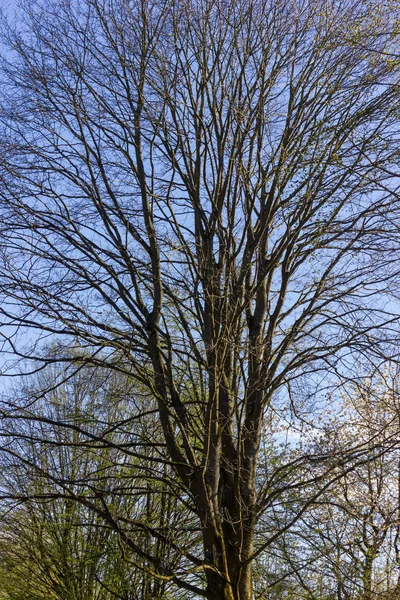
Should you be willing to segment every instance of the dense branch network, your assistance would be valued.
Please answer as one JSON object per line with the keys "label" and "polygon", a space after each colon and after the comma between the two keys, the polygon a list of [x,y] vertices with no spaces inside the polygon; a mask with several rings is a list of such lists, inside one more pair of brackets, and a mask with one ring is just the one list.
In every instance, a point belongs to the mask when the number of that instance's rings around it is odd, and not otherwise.
{"label": "dense branch network", "polygon": [[[5,347],[42,364],[54,360],[103,366],[128,373],[154,400],[164,443],[163,457],[176,475],[201,525],[204,556],[193,561],[205,569],[208,597],[248,600],[251,596],[251,563],[258,551],[254,546],[255,525],[270,496],[258,483],[258,458],[268,414],[284,402],[295,411],[334,381],[351,378],[358,360],[378,365],[396,354],[398,316],[391,300],[398,272],[398,66],[390,57],[397,38],[394,13],[354,2],[320,4],[257,0],[250,2],[135,2],[87,0],[80,8],[62,0],[49,8],[34,4],[26,12],[25,31],[4,30],[11,49],[2,69],[7,93],[2,103],[1,200],[2,307]],[[57,359],[41,352],[40,335],[59,340]],[[30,350],[17,345],[20,325],[31,331]]]}

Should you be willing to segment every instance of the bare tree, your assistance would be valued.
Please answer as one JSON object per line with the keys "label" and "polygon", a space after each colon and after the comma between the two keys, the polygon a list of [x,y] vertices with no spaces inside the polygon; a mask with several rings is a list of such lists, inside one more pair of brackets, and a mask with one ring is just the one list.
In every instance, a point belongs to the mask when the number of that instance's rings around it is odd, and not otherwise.
{"label": "bare tree", "polygon": [[[86,362],[126,371],[155,398],[168,461],[202,533],[202,552],[185,553],[191,566],[177,572],[172,564],[157,565],[157,576],[172,581],[188,592],[219,600],[252,599],[252,562],[280,532],[271,532],[267,542],[253,543],[259,517],[272,505],[267,481],[260,484],[257,470],[261,438],[268,435],[268,415],[288,404],[301,417],[313,398],[322,401],[324,387],[350,374],[358,358],[378,364],[396,351],[398,317],[389,301],[398,271],[398,65],[391,55],[396,42],[397,3],[388,10],[354,0],[309,2],[277,0],[208,1],[87,0],[79,4],[58,0],[45,7],[31,3],[24,8],[21,28],[5,27],[4,37],[9,49],[3,61],[1,170],[1,289],[5,350],[36,360],[37,368],[48,359],[39,349],[42,337],[56,336],[65,353],[56,360],[78,361],[80,348]],[[309,489],[305,471],[295,485]],[[280,474],[297,471],[295,463]],[[305,497],[299,515],[310,500]]]}

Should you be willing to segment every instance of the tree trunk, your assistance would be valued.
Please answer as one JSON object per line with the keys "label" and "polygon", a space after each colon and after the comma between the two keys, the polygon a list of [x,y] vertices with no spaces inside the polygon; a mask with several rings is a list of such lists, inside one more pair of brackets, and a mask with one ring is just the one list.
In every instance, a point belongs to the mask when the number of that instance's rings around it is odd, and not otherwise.
{"label": "tree trunk", "polygon": [[216,571],[207,570],[207,586],[206,590],[208,600],[253,600],[252,585],[252,573],[251,564],[240,567],[234,572],[229,568],[231,581],[228,581],[226,577],[215,572]]}
{"label": "tree trunk", "polygon": [[210,531],[204,530],[204,552],[210,567],[206,569],[207,585],[206,591],[208,600],[252,600],[253,596],[252,585],[252,562],[245,559],[252,554],[253,531],[245,533],[246,539],[239,541],[240,537],[243,537],[243,531],[235,533],[232,527],[229,533],[225,531],[225,535],[216,539]]}
{"label": "tree trunk", "polygon": [[368,548],[367,553],[365,558],[365,562],[363,576],[363,595],[362,600],[372,600],[372,579],[373,565],[376,555],[375,548]]}

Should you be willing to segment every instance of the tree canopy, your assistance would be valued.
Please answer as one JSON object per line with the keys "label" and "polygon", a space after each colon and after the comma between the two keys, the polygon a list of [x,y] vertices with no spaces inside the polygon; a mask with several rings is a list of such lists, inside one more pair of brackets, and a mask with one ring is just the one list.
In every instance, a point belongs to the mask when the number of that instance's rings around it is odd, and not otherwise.
{"label": "tree canopy", "polygon": [[[198,1],[56,0],[50,4],[26,3],[20,26],[3,26],[2,98],[0,108],[0,288],[4,351],[29,360],[35,371],[56,361],[75,370],[85,365],[118,371],[136,382],[136,393],[148,399],[161,439],[160,459],[173,471],[183,501],[196,522],[202,543],[184,554],[186,563],[180,570],[147,552],[156,575],[191,593],[217,600],[251,600],[253,592],[252,567],[254,559],[289,528],[337,475],[337,466],[321,454],[316,471],[309,456],[272,469],[263,481],[259,450],[276,435],[270,425],[273,415],[290,415],[298,423],[319,410],[340,385],[360,373],[396,359],[399,339],[397,293],[399,263],[399,117],[398,4],[383,7],[360,1],[212,0]],[[259,520],[288,488],[299,494],[296,512],[278,532],[270,531],[263,542],[255,538]],[[347,459],[350,466],[369,450],[362,445]],[[42,342],[51,340],[58,352],[46,352]],[[138,407],[133,391],[129,411],[136,416]]]}

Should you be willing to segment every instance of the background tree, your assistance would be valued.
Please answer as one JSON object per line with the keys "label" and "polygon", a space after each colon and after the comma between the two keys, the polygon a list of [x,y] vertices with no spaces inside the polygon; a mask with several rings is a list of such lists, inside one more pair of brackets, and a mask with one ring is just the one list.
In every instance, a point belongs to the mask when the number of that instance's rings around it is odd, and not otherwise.
{"label": "background tree", "polygon": [[[149,576],[145,556],[151,550],[160,562],[179,560],[180,556],[171,546],[175,520],[184,528],[185,516],[177,511],[177,502],[167,484],[168,474],[163,465],[160,473],[151,459],[157,445],[155,439],[147,448],[131,409],[126,413],[126,397],[134,393],[129,380],[117,374],[112,375],[83,365],[79,372],[66,371],[58,366],[48,367],[38,375],[26,379],[25,385],[8,400],[8,426],[3,415],[3,438],[6,442],[2,458],[2,488],[0,550],[0,589],[6,593],[7,600],[49,598],[56,600],[147,600],[168,597],[168,582]],[[117,524],[112,522],[117,513],[139,552],[123,552]],[[137,456],[128,450],[144,448],[139,469]],[[150,434],[152,413],[148,411],[147,428]],[[152,528],[160,536],[155,539],[148,534]],[[169,529],[169,539],[162,533]],[[56,380],[62,373],[64,382]],[[141,395],[136,392],[136,403]],[[184,545],[182,533],[179,542]]]}
{"label": "background tree", "polygon": [[[202,551],[182,550],[187,567],[178,570],[173,563],[161,564],[151,551],[146,557],[164,578],[191,593],[222,600],[249,600],[253,594],[252,565],[255,558],[296,520],[319,492],[309,481],[327,483],[322,471],[312,475],[312,461],[286,486],[279,477],[295,474],[296,461],[271,476],[276,494],[259,485],[259,450],[270,411],[281,410],[286,402],[303,417],[313,400],[322,401],[324,388],[351,373],[360,357],[376,364],[390,356],[398,337],[396,307],[387,304],[398,269],[398,62],[392,58],[397,39],[398,4],[383,8],[355,1],[301,2],[274,0],[228,3],[221,1],[88,0],[78,5],[61,0],[50,5],[26,4],[21,28],[5,27],[4,40],[9,49],[3,61],[3,98],[1,108],[1,291],[5,349],[43,363],[52,359],[40,352],[40,337],[57,336],[65,350],[57,360],[76,362],[80,352],[70,350],[74,340],[86,361],[128,373],[155,399],[166,450],[163,460],[175,473],[177,484],[202,536]],[[299,490],[295,511],[282,530],[255,544],[256,523],[288,487]],[[324,475],[338,475],[331,464]],[[21,331],[30,333],[21,347]]]}
{"label": "background tree", "polygon": [[[398,591],[398,570],[399,484],[398,457],[399,403],[397,374],[390,368],[378,377],[367,377],[356,386],[352,386],[343,393],[342,415],[337,407],[335,417],[308,429],[310,444],[319,446],[321,455],[324,451],[334,457],[341,448],[354,447],[354,440],[367,445],[368,449],[362,461],[351,471],[347,470],[348,464],[343,463],[341,468],[348,471],[322,494],[305,515],[270,549],[270,559],[266,569],[260,569],[260,578],[266,588],[281,580],[282,596],[319,600],[335,599],[343,600],[395,598]],[[291,509],[286,506],[283,515],[276,513],[280,521]],[[277,528],[283,528],[284,524],[277,522]]]}

